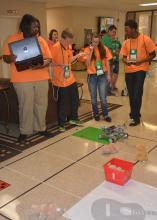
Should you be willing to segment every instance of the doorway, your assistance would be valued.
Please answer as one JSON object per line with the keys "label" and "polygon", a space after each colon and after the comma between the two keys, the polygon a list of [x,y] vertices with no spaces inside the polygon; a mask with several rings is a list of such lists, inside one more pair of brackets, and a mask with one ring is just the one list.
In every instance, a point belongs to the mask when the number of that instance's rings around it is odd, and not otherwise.
{"label": "doorway", "polygon": [[[5,41],[10,34],[13,34],[17,32],[18,30],[19,17],[15,16],[0,16],[0,28],[1,26],[0,31],[0,55],[4,54],[3,53],[3,45]],[[7,63],[6,65],[1,59],[0,64],[0,77],[3,78],[10,78],[10,67]]]}

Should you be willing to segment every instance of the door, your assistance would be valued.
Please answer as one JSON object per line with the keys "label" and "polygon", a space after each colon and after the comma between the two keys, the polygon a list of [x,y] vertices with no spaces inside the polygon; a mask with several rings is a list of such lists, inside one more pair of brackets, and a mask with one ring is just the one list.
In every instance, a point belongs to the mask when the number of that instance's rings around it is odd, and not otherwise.
{"label": "door", "polygon": [[[3,52],[3,48],[2,50],[4,42],[7,39],[8,35],[16,33],[18,30],[19,17],[9,17],[5,16],[7,17],[0,17],[0,54],[4,53]],[[9,65],[5,63],[1,60],[0,63],[0,77],[5,78],[10,78],[10,65]]]}

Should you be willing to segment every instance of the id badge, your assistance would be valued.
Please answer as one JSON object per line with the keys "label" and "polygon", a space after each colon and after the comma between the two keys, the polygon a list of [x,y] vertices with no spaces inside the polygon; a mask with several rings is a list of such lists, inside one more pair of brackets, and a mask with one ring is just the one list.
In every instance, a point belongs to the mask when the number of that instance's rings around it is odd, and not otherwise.
{"label": "id badge", "polygon": [[137,59],[137,49],[131,49],[130,52],[130,61],[136,61]]}
{"label": "id badge", "polygon": [[95,62],[96,72],[97,76],[104,74],[102,66],[102,62],[101,61],[97,61]]}
{"label": "id badge", "polygon": [[70,76],[69,66],[65,66],[64,69],[64,77],[67,78]]}

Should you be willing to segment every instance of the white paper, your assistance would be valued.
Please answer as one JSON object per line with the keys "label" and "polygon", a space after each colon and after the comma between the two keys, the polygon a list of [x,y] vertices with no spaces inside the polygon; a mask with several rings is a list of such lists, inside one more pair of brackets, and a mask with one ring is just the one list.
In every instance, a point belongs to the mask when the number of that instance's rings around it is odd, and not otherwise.
{"label": "white paper", "polygon": [[71,220],[106,220],[104,219],[111,220],[157,220],[157,189],[148,185],[133,180],[129,180],[128,183],[123,186],[118,185],[110,183],[106,181],[99,186],[94,190],[86,196],[64,214],[64,217]]}

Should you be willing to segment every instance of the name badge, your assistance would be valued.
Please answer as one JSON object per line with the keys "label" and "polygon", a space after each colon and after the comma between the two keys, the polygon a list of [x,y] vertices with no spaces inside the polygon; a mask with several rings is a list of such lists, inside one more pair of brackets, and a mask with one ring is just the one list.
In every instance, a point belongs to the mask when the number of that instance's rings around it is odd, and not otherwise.
{"label": "name badge", "polygon": [[137,59],[137,49],[131,49],[130,52],[130,61],[136,61]]}
{"label": "name badge", "polygon": [[103,70],[102,63],[101,61],[97,61],[95,62],[96,72],[97,76],[104,74]]}
{"label": "name badge", "polygon": [[69,66],[65,66],[64,69],[64,77],[67,78],[71,75],[70,74]]}

